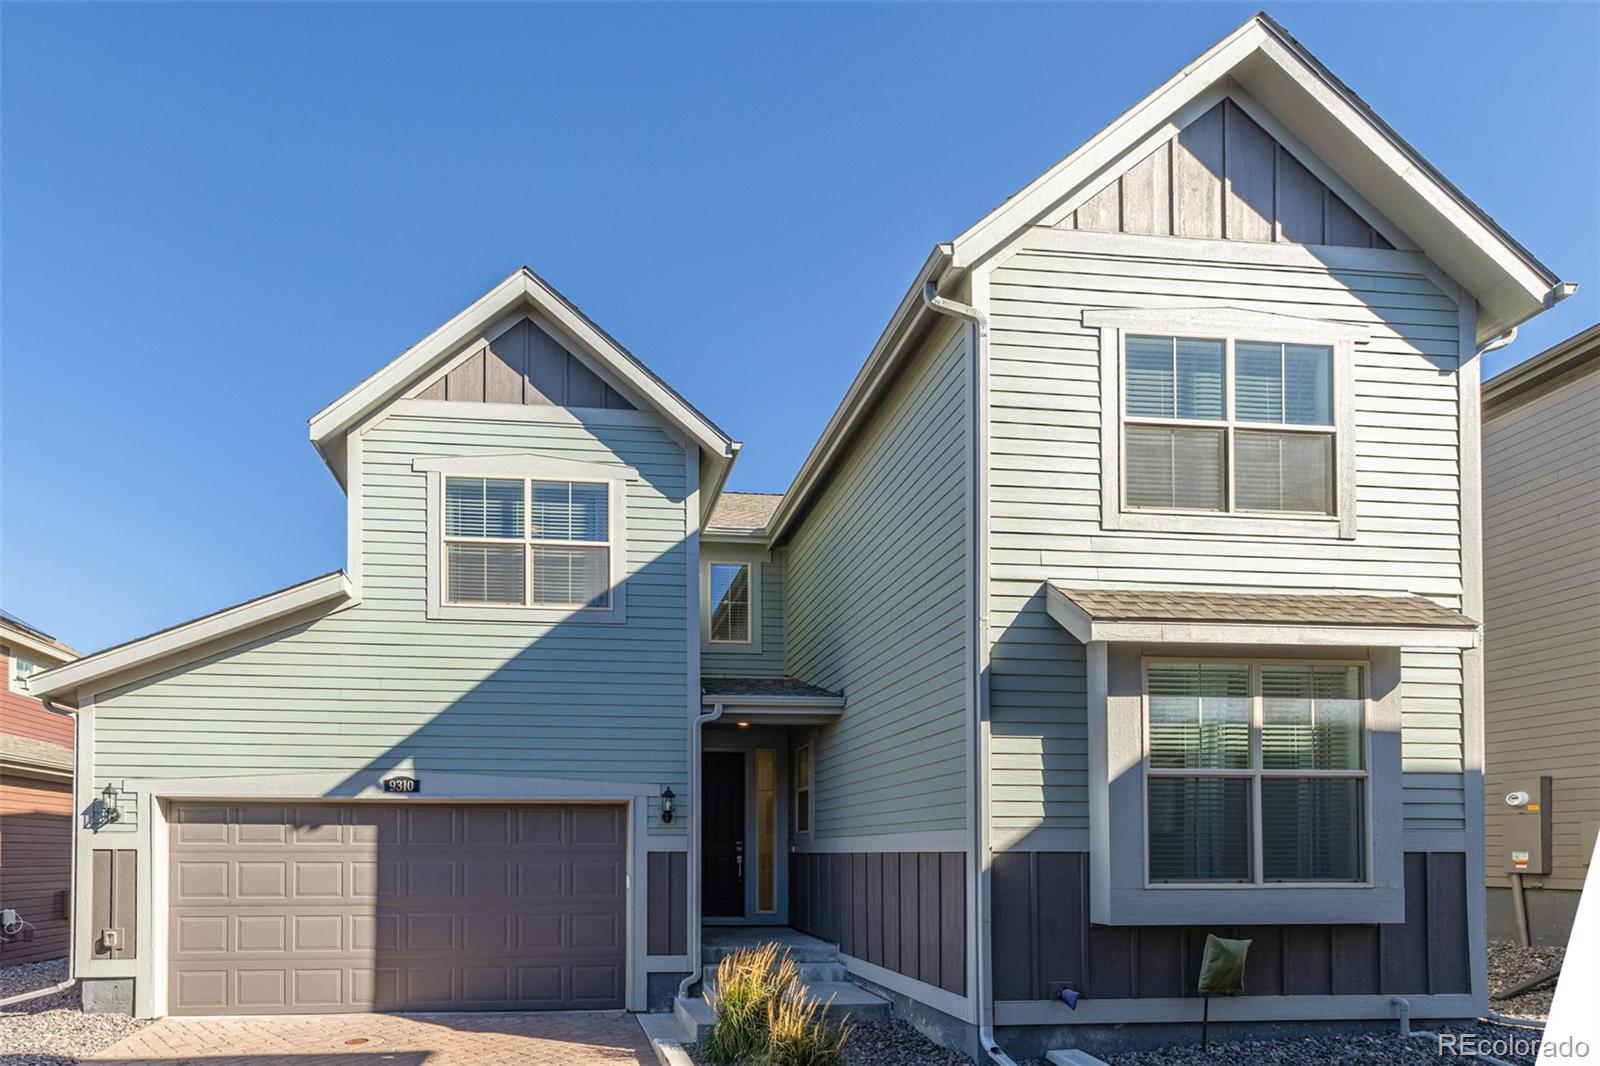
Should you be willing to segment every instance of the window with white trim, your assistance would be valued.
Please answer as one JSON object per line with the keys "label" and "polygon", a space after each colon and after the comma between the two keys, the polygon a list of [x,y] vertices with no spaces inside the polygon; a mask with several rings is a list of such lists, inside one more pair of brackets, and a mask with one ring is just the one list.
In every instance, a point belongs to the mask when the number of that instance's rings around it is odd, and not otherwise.
{"label": "window with white trim", "polygon": [[1127,333],[1123,338],[1122,364],[1123,506],[1126,510],[1179,511],[1208,513],[1333,516],[1337,508],[1338,427],[1335,421],[1335,356],[1333,345],[1215,337]]}
{"label": "window with white trim", "polygon": [[1366,672],[1364,664],[1150,660],[1145,667],[1147,881],[1152,885],[1207,884],[1267,885],[1361,883],[1369,881],[1369,828]]}
{"label": "window with white trim", "polygon": [[611,607],[612,537],[610,487],[607,483],[529,478],[451,476],[444,478],[442,534],[444,566],[444,604],[458,604],[605,609]]}
{"label": "window with white trim", "polygon": [[8,682],[11,691],[21,693],[25,692],[25,684],[28,678],[40,670],[40,666],[36,661],[24,656],[16,654],[13,650],[10,655],[10,668]]}
{"label": "window with white trim", "polygon": [[811,832],[812,816],[813,767],[812,761],[813,747],[808,743],[797,747],[795,753],[794,796],[795,827],[797,833],[807,833]]}
{"label": "window with white trim", "polygon": [[711,562],[709,566],[710,619],[708,640],[712,643],[725,644],[749,644],[752,639],[751,565],[747,562]]}

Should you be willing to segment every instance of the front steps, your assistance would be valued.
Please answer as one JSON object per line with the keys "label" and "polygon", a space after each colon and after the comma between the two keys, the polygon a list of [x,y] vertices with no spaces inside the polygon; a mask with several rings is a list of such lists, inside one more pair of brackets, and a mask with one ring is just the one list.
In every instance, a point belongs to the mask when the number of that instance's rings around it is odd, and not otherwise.
{"label": "front steps", "polygon": [[704,994],[705,988],[714,987],[717,966],[723,958],[741,948],[776,942],[782,950],[787,950],[800,971],[801,980],[808,994],[829,1005],[828,1016],[835,1021],[847,1019],[862,1021],[885,1019],[891,1016],[891,1003],[849,980],[837,946],[788,928],[721,927],[705,929],[703,936],[702,951],[703,974],[702,995],[690,998],[676,997],[674,1013],[692,1041],[699,1042],[715,1021],[715,1014]]}

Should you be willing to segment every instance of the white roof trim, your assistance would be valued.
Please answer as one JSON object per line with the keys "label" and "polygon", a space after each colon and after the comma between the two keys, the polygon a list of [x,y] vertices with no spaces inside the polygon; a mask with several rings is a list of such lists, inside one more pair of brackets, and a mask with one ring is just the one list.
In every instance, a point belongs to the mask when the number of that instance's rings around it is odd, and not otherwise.
{"label": "white roof trim", "polygon": [[195,649],[282,617],[323,604],[338,606],[354,599],[354,591],[346,574],[337,571],[88,656],[57,668],[33,675],[28,682],[29,694],[42,698],[72,692],[89,683]]}
{"label": "white roof trim", "polygon": [[1407,626],[1401,627],[1312,625],[1278,625],[1225,622],[1158,622],[1097,620],[1053,585],[1046,585],[1046,604],[1049,615],[1079,642],[1127,642],[1151,644],[1279,645],[1398,647],[1477,648],[1480,634],[1476,628]]}
{"label": "white roof trim", "polygon": [[[1270,19],[1258,13],[1058,163],[952,241],[952,266],[965,270],[985,259],[1163,127],[1169,126],[1184,107],[1228,77],[1240,84],[1257,98],[1274,100],[1275,118],[1292,130],[1310,150],[1329,164],[1338,161],[1343,178],[1473,294],[1481,305],[1480,338],[1500,333],[1570,293],[1568,287],[1448,181],[1317,60]],[[1305,136],[1311,126],[1324,132],[1320,137]]]}
{"label": "white roof trim", "polygon": [[81,656],[81,652],[52,640],[41,639],[3,622],[0,622],[0,642],[8,646],[24,649],[38,657],[46,659],[59,664],[69,662]]}
{"label": "white roof trim", "polygon": [[372,416],[380,408],[403,395],[403,390],[456,348],[518,308],[529,305],[578,344],[589,358],[596,360],[700,447],[720,459],[732,460],[735,443],[557,292],[529,269],[524,266],[370,377],[313,416],[310,422],[310,438],[337,471],[341,468],[330,456],[342,453],[344,435]]}

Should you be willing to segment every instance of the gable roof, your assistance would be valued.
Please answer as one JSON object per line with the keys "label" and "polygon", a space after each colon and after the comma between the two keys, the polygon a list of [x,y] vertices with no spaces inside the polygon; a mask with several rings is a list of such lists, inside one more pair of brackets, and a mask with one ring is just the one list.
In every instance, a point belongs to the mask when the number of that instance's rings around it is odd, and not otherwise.
{"label": "gable roof", "polygon": [[23,649],[39,657],[58,663],[64,663],[80,657],[82,653],[4,610],[0,610],[0,644]]}
{"label": "gable roof", "polygon": [[763,531],[784,497],[781,493],[764,493],[724,491],[717,500],[707,524],[707,533],[758,534]]}
{"label": "gable roof", "polygon": [[1258,12],[1077,148],[950,241],[936,245],[790,487],[766,534],[775,543],[823,482],[840,449],[891,382],[929,312],[921,296],[930,280],[943,292],[955,292],[963,275],[1077,195],[1100,187],[1118,166],[1133,162],[1176,133],[1220,85],[1270,103],[1270,117],[1336,177],[1353,197],[1404,230],[1405,236],[1477,300],[1477,339],[1480,344],[1501,335],[1574,292],[1577,285],[1563,282],[1457,188],[1325,66],[1265,13]]}
{"label": "gable roof", "polygon": [[493,323],[520,310],[531,308],[561,329],[585,355],[610,371],[717,463],[731,464],[741,446],[541,277],[524,265],[473,303],[311,418],[309,435],[342,486],[345,482],[345,435],[390,402],[402,396],[411,383],[449,358],[455,350]]}

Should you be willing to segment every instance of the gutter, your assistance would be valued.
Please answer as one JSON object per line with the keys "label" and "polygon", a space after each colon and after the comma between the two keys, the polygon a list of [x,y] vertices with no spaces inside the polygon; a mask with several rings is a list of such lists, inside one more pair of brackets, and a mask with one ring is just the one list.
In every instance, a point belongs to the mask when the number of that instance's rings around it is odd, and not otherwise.
{"label": "gutter", "polygon": [[969,731],[973,784],[970,822],[973,830],[972,850],[977,918],[974,998],[977,1006],[979,1039],[985,1053],[998,1066],[1017,1066],[999,1046],[994,1031],[992,936],[990,785],[990,733],[986,680],[988,672],[988,594],[987,590],[989,461],[987,431],[989,324],[984,311],[939,295],[937,281],[930,277],[923,283],[922,304],[931,312],[962,320],[969,329],[972,372],[973,444],[968,457],[973,469],[973,499],[969,562],[973,579],[969,589],[973,641],[971,702],[973,708]]}
{"label": "gutter", "polygon": [[686,903],[689,915],[687,944],[691,971],[680,983],[676,994],[677,998],[687,998],[694,986],[702,980],[704,967],[701,961],[701,944],[702,922],[700,913],[701,885],[699,856],[700,852],[701,799],[700,776],[702,733],[703,726],[719,719],[724,714],[724,705],[718,701],[709,713],[698,713],[690,727],[687,790],[690,809],[688,829],[688,854],[690,858],[686,865]]}

